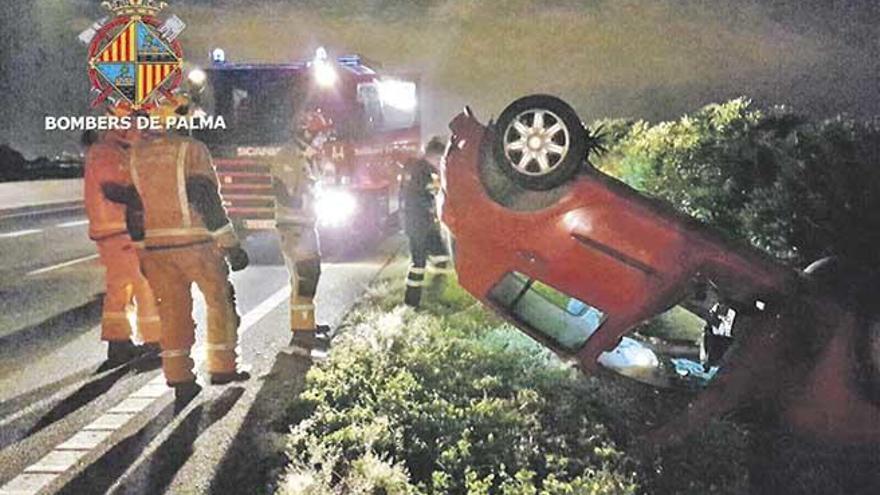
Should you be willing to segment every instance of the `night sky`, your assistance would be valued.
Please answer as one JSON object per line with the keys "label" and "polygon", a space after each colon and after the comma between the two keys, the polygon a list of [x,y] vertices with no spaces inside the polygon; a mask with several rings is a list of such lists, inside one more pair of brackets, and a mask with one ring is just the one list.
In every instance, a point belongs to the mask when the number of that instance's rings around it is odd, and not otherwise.
{"label": "night sky", "polygon": [[[602,117],[668,119],[708,103],[744,95],[761,105],[784,104],[818,117],[846,113],[864,117],[880,114],[880,60],[880,2],[865,0],[838,1],[832,0],[546,0],[539,2],[511,0],[265,0],[259,1],[171,0],[169,9],[190,24],[182,39],[188,63],[205,63],[209,48],[222,45],[233,60],[283,61],[306,57],[320,44],[336,52],[359,52],[392,68],[415,69],[424,74],[426,130],[442,132],[445,122],[466,102],[483,118],[499,113],[507,102],[529,92],[553,92],[571,101],[587,121]],[[31,156],[76,149],[77,134],[42,131],[43,115],[78,115],[89,113],[85,47],[76,40],[77,34],[103,14],[97,0],[16,0],[0,4],[0,144],[9,143]]]}

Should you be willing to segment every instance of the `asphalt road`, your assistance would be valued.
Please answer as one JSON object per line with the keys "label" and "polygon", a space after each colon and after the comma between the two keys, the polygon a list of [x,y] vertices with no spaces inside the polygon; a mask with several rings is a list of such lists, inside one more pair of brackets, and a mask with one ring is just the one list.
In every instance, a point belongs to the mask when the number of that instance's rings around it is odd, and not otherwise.
{"label": "asphalt road", "polygon": [[[247,463],[254,423],[260,423],[266,404],[277,403],[280,395],[292,394],[305,369],[304,363],[282,352],[289,342],[287,303],[289,291],[286,269],[275,262],[275,240],[271,235],[249,242],[247,248],[257,263],[233,276],[243,321],[241,331],[242,360],[253,369],[254,378],[240,386],[208,387],[183,411],[174,413],[171,391],[164,385],[160,371],[138,362],[112,370],[100,370],[106,351],[99,339],[100,303],[104,275],[80,211],[40,217],[0,218],[0,481],[0,493],[230,493],[253,492],[247,484],[259,482],[259,477],[241,476],[225,481],[228,470],[257,469]],[[336,325],[400,246],[400,240],[393,236],[371,251],[345,261],[326,263],[318,296],[318,320]],[[203,329],[204,307],[196,291],[196,320]]]}

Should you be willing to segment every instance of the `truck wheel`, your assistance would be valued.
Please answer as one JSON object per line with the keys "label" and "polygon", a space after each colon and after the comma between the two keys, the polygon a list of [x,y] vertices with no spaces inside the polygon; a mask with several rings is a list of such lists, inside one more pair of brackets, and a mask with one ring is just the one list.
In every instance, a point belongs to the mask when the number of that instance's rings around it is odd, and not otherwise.
{"label": "truck wheel", "polygon": [[575,111],[565,102],[557,97],[546,95],[531,95],[516,100],[503,111],[496,124],[497,133],[493,148],[495,159],[504,173],[522,187],[533,190],[548,190],[560,185],[572,178],[585,161],[588,147],[587,133]]}

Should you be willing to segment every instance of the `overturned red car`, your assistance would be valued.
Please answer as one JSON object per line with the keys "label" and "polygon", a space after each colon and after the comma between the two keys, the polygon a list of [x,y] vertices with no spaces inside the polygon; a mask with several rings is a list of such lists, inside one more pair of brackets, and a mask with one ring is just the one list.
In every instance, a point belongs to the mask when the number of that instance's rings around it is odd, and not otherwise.
{"label": "overturned red car", "polygon": [[877,366],[876,360],[853,367],[850,354],[872,334],[857,330],[875,324],[862,318],[847,302],[824,286],[831,264],[824,264],[806,276],[743,244],[729,240],[719,232],[648,197],[591,167],[587,159],[594,140],[569,105],[553,96],[532,95],[512,102],[493,124],[482,125],[468,108],[450,123],[452,134],[442,172],[441,213],[453,238],[456,268],[461,286],[537,340],[564,357],[574,358],[585,371],[596,371],[604,353],[613,350],[634,326],[675,306],[698,307],[699,294],[709,287],[726,306],[736,309],[740,329],[733,349],[726,355],[720,372],[683,417],[657,434],[664,440],[678,438],[707,419],[754,400],[767,402],[796,429],[820,437],[849,442],[880,442],[880,404],[870,391]]}

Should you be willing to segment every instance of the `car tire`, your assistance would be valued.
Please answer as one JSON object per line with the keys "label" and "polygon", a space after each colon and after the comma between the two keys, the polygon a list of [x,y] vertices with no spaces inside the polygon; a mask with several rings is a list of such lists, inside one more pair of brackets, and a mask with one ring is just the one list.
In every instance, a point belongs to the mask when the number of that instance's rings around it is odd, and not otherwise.
{"label": "car tire", "polygon": [[554,188],[570,180],[585,163],[588,149],[588,134],[575,111],[564,100],[548,95],[530,95],[514,101],[503,111],[495,125],[495,139],[493,145],[493,155],[502,172],[523,188],[534,190],[546,190]]}

